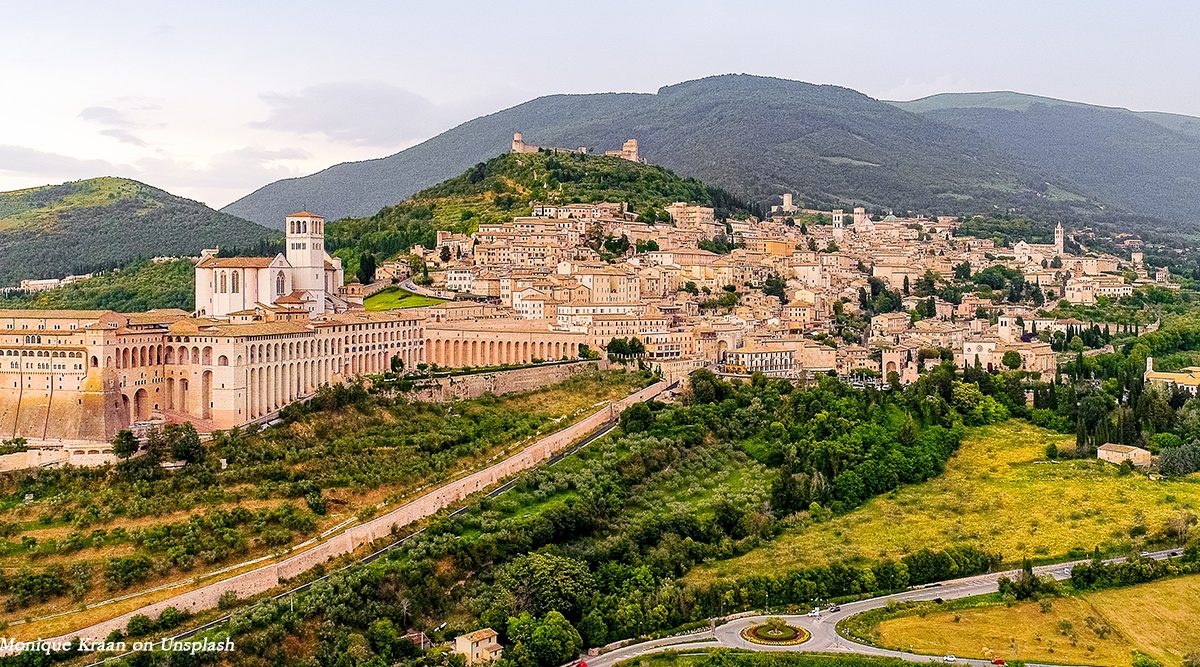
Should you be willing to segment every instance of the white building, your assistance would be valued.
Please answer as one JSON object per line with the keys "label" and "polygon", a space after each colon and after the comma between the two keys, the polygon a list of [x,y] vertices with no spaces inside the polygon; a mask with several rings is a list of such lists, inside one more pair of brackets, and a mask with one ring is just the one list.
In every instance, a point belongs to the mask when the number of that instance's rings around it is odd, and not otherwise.
{"label": "white building", "polygon": [[340,258],[331,257],[324,250],[324,218],[308,212],[300,212],[286,217],[286,255],[281,253],[272,258],[262,257],[216,257],[216,249],[203,251],[201,261],[196,265],[195,296],[196,313],[201,316],[221,317],[260,306],[286,306],[308,310],[313,316],[349,310],[349,304],[336,293],[344,282],[344,272]]}

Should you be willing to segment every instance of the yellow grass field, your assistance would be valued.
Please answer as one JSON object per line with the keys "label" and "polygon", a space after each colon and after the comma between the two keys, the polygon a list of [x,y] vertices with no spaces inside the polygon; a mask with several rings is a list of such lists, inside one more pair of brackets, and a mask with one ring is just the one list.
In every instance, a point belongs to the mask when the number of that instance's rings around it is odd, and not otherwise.
{"label": "yellow grass field", "polygon": [[1179,667],[1187,654],[1200,651],[1200,574],[1135,586],[1050,600],[1050,610],[1043,612],[1038,602],[1026,602],[1007,607],[1002,604],[883,620],[875,631],[880,645],[932,654],[950,653],[963,657],[1018,659],[1060,663],[1114,666],[1129,665],[1133,650],[1146,653],[1169,667]]}
{"label": "yellow grass field", "polygon": [[824,523],[813,524],[804,517],[775,540],[744,555],[694,568],[686,577],[691,583],[702,584],[751,572],[770,573],[839,560],[893,558],[928,547],[935,549],[953,545],[972,545],[1000,554],[1010,563],[1026,557],[1036,559],[1065,558],[1072,549],[1136,549],[1146,538],[1140,534],[1161,532],[1167,519],[1183,510],[1197,511],[1200,506],[1200,479],[1152,481],[1141,474],[1119,475],[1116,467],[1092,460],[1064,461],[1054,465],[1043,460],[1045,447],[1050,441],[1071,449],[1074,439],[1015,419],[1004,423],[970,430],[958,453],[951,458],[943,475],[924,483],[904,487]]}

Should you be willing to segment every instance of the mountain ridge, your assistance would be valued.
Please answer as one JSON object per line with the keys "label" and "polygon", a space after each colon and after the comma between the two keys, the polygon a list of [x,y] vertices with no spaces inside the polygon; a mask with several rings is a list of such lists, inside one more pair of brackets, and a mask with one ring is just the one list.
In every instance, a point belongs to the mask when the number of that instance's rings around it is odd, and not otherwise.
{"label": "mountain ridge", "polygon": [[950,108],[1002,108],[1015,111],[1026,111],[1035,103],[1076,108],[1102,109],[1132,114],[1171,130],[1185,133],[1191,136],[1200,137],[1200,117],[1171,112],[1133,110],[1126,107],[1094,104],[1007,90],[938,93],[906,101],[886,100],[905,110],[922,113]]}
{"label": "mountain ridge", "polygon": [[808,202],[831,205],[854,202],[885,208],[975,212],[1009,208],[1059,211],[1074,214],[1103,210],[1105,202],[1094,201],[1076,185],[1006,152],[974,132],[928,119],[845,87],[746,75],[720,75],[664,86],[654,93],[603,93],[544,96],[462,124],[402,152],[369,161],[341,163],[310,176],[269,184],[222,210],[262,223],[272,223],[279,210],[308,205],[330,218],[366,216],[507,149],[513,132],[520,131],[531,144],[616,149],[627,138],[637,138],[648,160],[761,204],[781,192],[792,192]]}

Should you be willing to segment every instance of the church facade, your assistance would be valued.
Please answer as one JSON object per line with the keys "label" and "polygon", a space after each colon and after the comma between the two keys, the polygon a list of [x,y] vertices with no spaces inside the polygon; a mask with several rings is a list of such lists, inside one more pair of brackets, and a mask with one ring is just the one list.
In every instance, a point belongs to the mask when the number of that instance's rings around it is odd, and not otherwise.
{"label": "church facade", "polygon": [[216,257],[217,249],[204,251],[195,271],[195,315],[203,317],[223,317],[261,307],[283,307],[306,310],[313,317],[347,311],[351,306],[337,294],[344,281],[344,272],[341,259],[330,256],[324,248],[324,220],[321,216],[305,211],[286,216],[286,251],[273,257]]}

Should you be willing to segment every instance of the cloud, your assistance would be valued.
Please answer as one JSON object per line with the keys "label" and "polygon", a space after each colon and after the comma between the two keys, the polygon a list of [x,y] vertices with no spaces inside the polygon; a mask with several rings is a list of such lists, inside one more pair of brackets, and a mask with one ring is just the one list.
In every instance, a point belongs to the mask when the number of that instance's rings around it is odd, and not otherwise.
{"label": "cloud", "polygon": [[119,165],[105,160],[95,159],[83,159],[25,147],[9,145],[0,145],[0,172],[25,175],[56,180],[71,180],[123,173],[129,173],[133,168],[127,165]]}
{"label": "cloud", "polygon": [[248,147],[215,154],[204,166],[182,162],[169,157],[160,156],[143,158],[136,162],[136,168],[148,181],[169,189],[173,187],[184,189],[245,189],[247,184],[272,182],[276,180],[298,176],[301,172],[283,163],[293,160],[302,160],[309,157],[308,152],[298,149],[265,149],[253,147]]}
{"label": "cloud", "polygon": [[112,107],[106,106],[93,106],[84,108],[78,115],[83,120],[109,126],[120,127],[136,127],[141,125],[132,121],[127,113]]}
{"label": "cloud", "polygon": [[145,121],[142,117],[145,113],[157,110],[157,106],[136,100],[129,100],[128,108],[121,109],[116,107],[99,105],[86,107],[79,114],[80,119],[103,127],[99,133],[121,142],[140,147],[148,147],[147,143],[133,131],[162,126]]}
{"label": "cloud", "polygon": [[119,141],[141,147],[149,146],[146,142],[126,129],[120,128],[108,128],[110,129],[101,130],[100,134],[116,139]]}
{"label": "cloud", "polygon": [[12,176],[3,180],[13,188],[105,176],[117,176],[135,179],[175,193],[204,201],[216,207],[242,196],[250,186],[303,175],[303,171],[286,163],[311,157],[306,151],[298,149],[270,149],[248,147],[217,153],[204,164],[195,164],[160,155],[139,159],[132,164],[120,164],[98,159],[83,159],[20,146],[0,145],[0,175]]}
{"label": "cloud", "polygon": [[260,96],[270,107],[267,119],[249,124],[254,128],[323,136],[333,141],[349,145],[391,148],[416,139],[422,139],[461,120],[462,110],[453,106],[438,105],[419,95],[387,83],[357,82],[336,82],[314,85],[294,93],[268,92]]}

